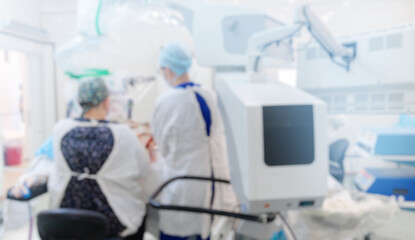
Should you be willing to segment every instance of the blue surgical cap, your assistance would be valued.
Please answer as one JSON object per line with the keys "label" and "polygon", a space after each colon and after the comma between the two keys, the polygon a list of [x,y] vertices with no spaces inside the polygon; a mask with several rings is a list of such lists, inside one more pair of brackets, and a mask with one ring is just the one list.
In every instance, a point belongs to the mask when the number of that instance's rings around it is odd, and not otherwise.
{"label": "blue surgical cap", "polygon": [[159,58],[161,68],[167,67],[171,69],[177,76],[181,76],[189,70],[192,64],[192,55],[190,51],[185,44],[181,43],[169,43],[162,48]]}

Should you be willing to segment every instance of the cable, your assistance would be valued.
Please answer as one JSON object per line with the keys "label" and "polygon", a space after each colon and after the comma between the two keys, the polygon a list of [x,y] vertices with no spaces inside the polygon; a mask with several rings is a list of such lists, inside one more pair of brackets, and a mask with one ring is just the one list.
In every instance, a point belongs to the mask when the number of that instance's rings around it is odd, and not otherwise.
{"label": "cable", "polygon": [[345,59],[346,64],[343,64],[335,60],[333,55],[330,55],[330,57],[333,63],[339,66],[346,68],[346,70],[349,70],[350,61],[346,61]]}
{"label": "cable", "polygon": [[[235,237],[236,236],[237,228],[236,229],[237,224],[236,224],[239,220],[238,218],[234,218],[233,217],[234,221],[232,225],[232,229],[235,233]],[[237,211],[239,209],[238,213],[239,212],[241,211],[241,204],[237,204],[239,205],[235,206],[234,211]]]}
{"label": "cable", "polygon": [[[261,57],[262,56],[258,55],[255,60],[254,67],[254,71],[257,72],[258,72],[258,68]],[[264,46],[261,51],[261,53],[265,51],[268,47],[272,45],[275,42],[270,42],[272,43],[269,43],[265,45]]]}
{"label": "cable", "polygon": [[99,23],[101,12],[102,8],[103,0],[99,0],[96,14],[95,21],[96,32],[98,36],[101,36],[102,34]]}
{"label": "cable", "polygon": [[297,240],[297,239],[296,235],[295,235],[293,230],[286,220],[282,213],[278,212],[277,211],[277,216],[281,216],[280,217],[283,222],[283,223],[287,228],[290,233],[291,237],[292,235],[293,240]]}
{"label": "cable", "polygon": [[28,203],[28,207],[29,219],[29,229],[28,240],[31,240],[32,239],[33,229],[33,219],[31,206],[30,201],[26,202]]}

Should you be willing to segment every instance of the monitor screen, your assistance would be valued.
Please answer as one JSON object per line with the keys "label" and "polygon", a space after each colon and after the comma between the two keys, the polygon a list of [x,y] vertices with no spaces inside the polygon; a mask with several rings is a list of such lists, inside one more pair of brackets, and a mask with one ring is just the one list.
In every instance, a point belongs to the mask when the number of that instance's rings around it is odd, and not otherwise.
{"label": "monitor screen", "polygon": [[265,163],[270,166],[309,164],[313,162],[315,157],[314,148],[314,132],[313,109],[312,105],[294,105],[290,106],[267,106],[263,107],[264,145],[264,157]]}

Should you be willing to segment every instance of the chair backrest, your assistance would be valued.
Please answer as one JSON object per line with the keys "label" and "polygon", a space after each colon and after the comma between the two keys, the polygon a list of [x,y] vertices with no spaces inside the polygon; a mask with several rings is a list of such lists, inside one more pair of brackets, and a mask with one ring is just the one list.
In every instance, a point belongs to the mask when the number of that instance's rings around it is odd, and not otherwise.
{"label": "chair backrest", "polygon": [[69,240],[67,239],[76,240],[101,240],[105,239],[108,227],[108,222],[106,217],[101,213],[93,211],[80,209],[62,208],[40,212],[37,216],[38,228],[39,234],[42,240]]}
{"label": "chair backrest", "polygon": [[345,157],[345,153],[347,149],[349,146],[349,144],[348,140],[344,139],[340,139],[330,144],[329,149],[329,159],[332,161],[340,163],[342,165],[343,161]]}
{"label": "chair backrest", "polygon": [[349,144],[348,140],[344,139],[340,139],[331,144],[330,143],[329,150],[330,170],[330,174],[338,181],[342,183],[344,179],[344,165],[343,163],[345,156],[346,151],[349,145]]}

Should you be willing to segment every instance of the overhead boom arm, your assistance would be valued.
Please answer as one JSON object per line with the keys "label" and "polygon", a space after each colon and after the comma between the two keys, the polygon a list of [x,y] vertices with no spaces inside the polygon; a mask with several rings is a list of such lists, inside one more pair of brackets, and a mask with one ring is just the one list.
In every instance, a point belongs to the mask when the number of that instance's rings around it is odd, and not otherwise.
{"label": "overhead boom arm", "polygon": [[[335,63],[344,67],[349,71],[350,62],[356,57],[356,48],[355,44],[345,45],[339,44],[326,27],[309,7],[310,6],[304,6],[297,9],[297,13],[295,23],[291,25],[272,29],[264,32],[258,33],[252,36],[249,42],[249,49],[252,51],[256,51],[259,53],[263,52],[267,47],[275,43],[278,44],[285,40],[291,40],[305,27],[321,46],[329,55]],[[254,70],[257,71],[258,65],[257,67],[258,59],[255,63]]]}

